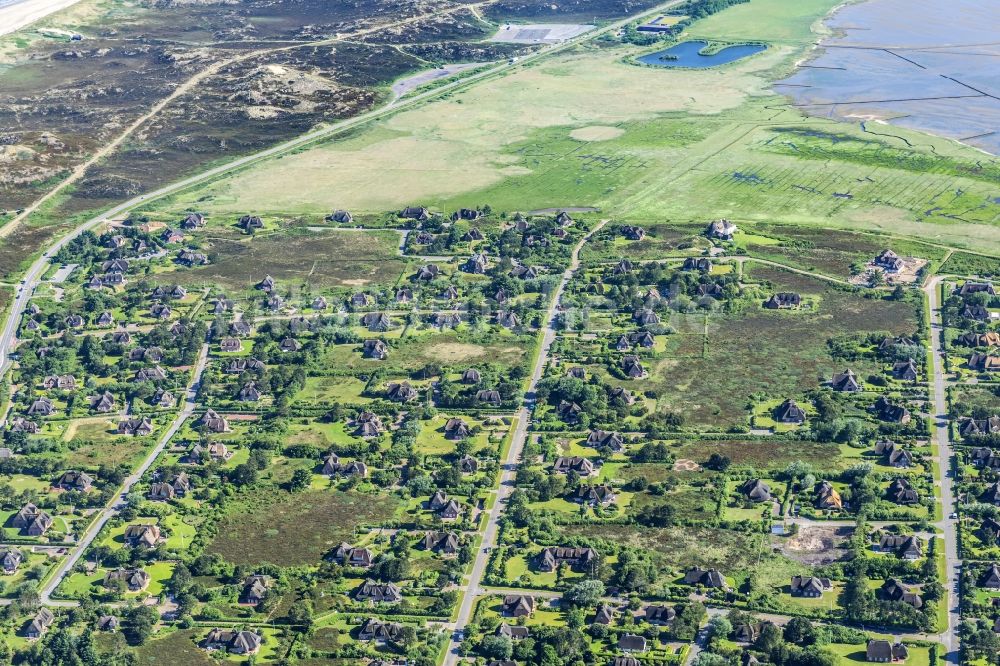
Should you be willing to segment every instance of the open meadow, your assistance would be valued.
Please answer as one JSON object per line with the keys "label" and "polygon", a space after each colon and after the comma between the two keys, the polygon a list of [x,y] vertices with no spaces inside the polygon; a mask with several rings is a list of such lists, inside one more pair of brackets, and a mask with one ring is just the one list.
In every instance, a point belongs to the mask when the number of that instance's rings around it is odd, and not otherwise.
{"label": "open meadow", "polygon": [[755,0],[753,7],[739,6],[696,23],[690,36],[710,40],[758,40],[770,44],[766,52],[721,68],[694,70],[639,67],[632,60],[642,49],[600,40],[393,116],[385,122],[280,159],[265,163],[176,197],[161,206],[179,212],[196,204],[212,212],[232,214],[261,209],[286,214],[321,215],[336,207],[378,212],[418,202],[443,209],[487,203],[500,210],[587,205],[637,221],[685,221],[715,218],[886,231],[980,249],[1000,248],[1000,205],[994,200],[998,166],[975,150],[901,128],[843,124],[804,116],[768,90],[771,82],[785,73],[822,26],[817,22],[835,3],[823,0],[795,3],[795,17],[785,17],[789,5],[778,0]]}
{"label": "open meadow", "polygon": [[911,334],[917,327],[916,311],[910,303],[870,299],[808,276],[760,265],[753,265],[746,279],[768,284],[771,291],[793,291],[816,299],[815,311],[773,311],[755,308],[743,313],[714,316],[696,316],[704,332],[681,334],[689,343],[653,362],[648,378],[638,380],[634,388],[655,393],[659,403],[683,414],[691,424],[720,431],[746,423],[749,404],[765,398],[779,401],[787,398],[800,399],[807,392],[815,389],[844,363],[832,358],[828,345],[829,339],[848,334],[883,331],[894,335]]}

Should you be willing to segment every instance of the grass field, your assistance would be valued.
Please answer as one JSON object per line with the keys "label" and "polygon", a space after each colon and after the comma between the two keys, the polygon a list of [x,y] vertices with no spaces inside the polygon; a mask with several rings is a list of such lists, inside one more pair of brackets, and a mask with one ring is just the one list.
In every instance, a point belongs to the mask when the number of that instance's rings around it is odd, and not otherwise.
{"label": "grass field", "polygon": [[819,19],[836,4],[835,0],[755,0],[751,5],[734,7],[694,24],[690,35],[708,39],[768,41],[772,47],[762,54],[720,69],[694,70],[637,67],[628,61],[641,50],[630,46],[583,46],[398,115],[357,134],[282,158],[279,170],[272,161],[176,198],[166,206],[180,212],[193,202],[216,213],[235,214],[251,210],[310,215],[326,214],[333,206],[378,212],[417,202],[448,209],[487,202],[499,210],[584,205],[637,220],[684,222],[725,216],[740,221],[778,222],[855,229],[877,229],[984,250],[1000,251],[1000,206],[995,199],[995,173],[982,165],[982,154],[953,142],[895,127],[879,126],[878,131],[819,118],[806,118],[769,90],[770,82],[782,77],[822,29]]}
{"label": "grass field", "polygon": [[737,236],[736,243],[747,250],[748,255],[777,262],[789,266],[844,279],[853,275],[852,266],[864,265],[884,249],[891,249],[901,256],[912,256],[930,260],[944,259],[945,250],[937,246],[874,234],[864,234],[842,231],[813,229],[788,225],[758,224],[747,227],[751,233]]}
{"label": "grass field", "polygon": [[[533,343],[530,336],[520,336],[504,333],[487,342],[466,331],[451,330],[410,336],[400,340],[389,340],[390,351],[387,359],[383,361],[362,358],[359,345],[330,345],[321,353],[321,365],[332,375],[365,371],[381,370],[388,379],[398,374],[406,375],[431,363],[453,366],[462,370],[467,364],[486,363],[496,363],[511,367],[524,363],[526,352]],[[334,390],[334,401],[339,392]],[[343,386],[356,386],[349,382]]]}
{"label": "grass field", "polygon": [[913,334],[917,324],[914,305],[896,301],[870,300],[830,286],[821,280],[756,264],[749,273],[753,279],[771,284],[774,291],[793,291],[819,299],[815,311],[773,311],[752,309],[742,315],[727,315],[703,319],[707,342],[701,355],[685,354],[681,358],[667,357],[650,364],[650,377],[633,382],[635,390],[653,390],[660,403],[684,414],[691,424],[718,431],[747,422],[747,408],[754,396],[765,396],[770,400],[799,399],[808,390],[814,389],[840,365],[831,358],[826,342],[833,336],[856,332],[875,331]]}
{"label": "grass field", "polygon": [[64,458],[66,466],[75,467],[93,468],[102,464],[113,465],[134,464],[153,443],[150,437],[122,437],[113,432],[110,420],[97,421],[73,422],[67,430],[67,439],[71,439],[70,450]]}
{"label": "grass field", "polygon": [[357,440],[349,433],[353,430],[343,421],[329,423],[323,422],[310,422],[306,424],[296,423],[291,426],[286,440],[288,444],[310,444],[324,450],[333,445],[341,445],[350,443]]}
{"label": "grass field", "polygon": [[198,648],[196,642],[203,637],[201,632],[207,633],[207,630],[194,629],[172,632],[162,638],[152,639],[136,652],[137,663],[141,666],[206,666],[219,663],[209,656],[207,652]]}
{"label": "grass field", "polygon": [[693,38],[712,39],[737,42],[758,40],[781,44],[787,43],[798,44],[809,38],[812,30],[826,30],[823,26],[816,23],[818,17],[822,16],[838,3],[827,0],[797,0],[793,4],[779,0],[754,0],[753,4],[737,5],[695,23],[688,34]]}
{"label": "grass field", "polygon": [[601,538],[618,543],[623,543],[649,550],[656,554],[663,565],[668,565],[677,571],[692,566],[717,567],[727,576],[733,572],[749,570],[756,563],[761,544],[761,535],[711,528],[692,527],[676,528],[645,528],[638,530],[629,526],[596,525],[566,527],[562,530],[565,535],[580,535],[595,538]]}
{"label": "grass field", "polygon": [[[828,469],[835,465],[840,453],[835,445],[825,444],[809,441],[753,439],[713,440],[709,443],[697,440],[680,444],[677,453],[678,458],[690,459],[703,465],[711,453],[716,452],[729,458],[734,465],[744,465],[763,470],[784,468],[788,463],[799,460]],[[849,466],[855,460],[845,460],[843,466]]]}
{"label": "grass field", "polygon": [[[835,643],[824,646],[839,657],[842,666],[850,666],[861,663],[867,663],[865,645]],[[931,666],[929,648],[924,647],[908,646],[908,657],[905,662],[907,666]]]}
{"label": "grass field", "polygon": [[270,274],[283,288],[296,288],[305,283],[316,289],[344,286],[355,287],[373,284],[396,284],[407,263],[397,255],[399,236],[396,232],[316,231],[299,227],[253,237],[225,237],[212,239],[207,250],[215,259],[207,266],[159,273],[158,277],[166,283],[178,283],[186,285],[207,285],[244,289]]}
{"label": "grass field", "polygon": [[323,554],[338,543],[352,537],[356,526],[366,523],[375,523],[390,517],[396,509],[395,499],[384,495],[366,495],[329,491],[308,491],[292,495],[288,493],[269,491],[267,495],[259,494],[231,504],[207,550],[220,554],[231,562],[250,566],[264,562],[285,566],[316,564]]}
{"label": "grass field", "polygon": [[297,394],[297,398],[306,403],[330,403],[337,402],[355,404],[370,402],[371,398],[361,396],[366,384],[365,381],[353,377],[337,376],[311,376],[306,379],[305,388]]}
{"label": "grass field", "polygon": [[[448,438],[444,428],[450,416],[444,415],[439,415],[428,421],[422,422],[420,432],[417,437],[415,445],[415,450],[424,455],[442,456],[454,453],[457,442]],[[490,448],[490,440],[493,430],[486,430],[482,421],[466,417],[463,419],[471,429],[477,426],[484,428],[470,439],[471,450],[475,452]],[[503,434],[502,429],[497,434]]]}
{"label": "grass field", "polygon": [[[739,106],[750,95],[764,93],[770,79],[768,72],[787,63],[797,47],[778,43],[763,54],[718,71],[670,71],[628,65],[625,58],[643,52],[635,47],[582,47],[406,112],[348,139],[282,158],[280,171],[267,164],[188,196],[215,211],[279,210],[291,213],[324,213],[335,207],[378,211],[419,201],[429,203],[490,200],[492,206],[541,207],[572,204],[559,198],[602,196],[636,174],[655,170],[673,162],[679,156],[668,149],[703,134],[703,129],[688,131],[682,117],[666,118],[666,125],[647,124],[666,113],[688,112],[712,114]],[[802,13],[816,19],[835,3],[831,0],[809,0]],[[796,24],[789,27],[801,40],[809,31]],[[763,0],[763,4],[781,6],[780,0]],[[555,179],[564,189],[552,189]],[[507,189],[509,180],[518,185]]]}
{"label": "grass field", "polygon": [[1000,397],[991,388],[963,386],[952,389],[952,401],[957,412],[956,416],[969,416],[974,410],[981,409],[991,414],[1000,412]]}
{"label": "grass field", "polygon": [[991,277],[1000,274],[1000,259],[962,252],[955,252],[946,260],[940,269],[942,273],[953,274],[963,276],[971,276],[975,275],[987,277]]}

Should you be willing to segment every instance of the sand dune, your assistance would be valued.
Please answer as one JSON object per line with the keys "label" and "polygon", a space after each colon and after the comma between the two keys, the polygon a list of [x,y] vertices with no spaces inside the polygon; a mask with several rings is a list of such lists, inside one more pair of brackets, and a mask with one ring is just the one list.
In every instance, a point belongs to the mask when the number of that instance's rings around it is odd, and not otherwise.
{"label": "sand dune", "polygon": [[16,31],[51,14],[76,4],[80,0],[23,0],[14,4],[0,7],[0,36]]}

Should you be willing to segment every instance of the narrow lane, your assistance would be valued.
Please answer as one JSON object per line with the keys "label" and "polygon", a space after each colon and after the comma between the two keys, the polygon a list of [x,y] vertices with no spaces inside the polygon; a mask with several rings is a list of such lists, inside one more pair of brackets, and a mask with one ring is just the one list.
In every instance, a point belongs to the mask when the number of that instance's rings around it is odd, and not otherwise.
{"label": "narrow lane", "polygon": [[936,524],[943,534],[945,549],[946,575],[942,584],[945,589],[944,601],[948,609],[948,626],[940,638],[947,648],[945,658],[948,663],[960,664],[959,640],[956,632],[961,621],[960,612],[959,581],[961,566],[957,546],[957,520],[950,517],[956,509],[953,488],[954,479],[952,466],[953,452],[951,446],[949,428],[949,411],[947,399],[947,378],[944,367],[943,330],[940,296],[941,277],[933,277],[924,288],[929,312],[931,347],[933,357],[930,377],[933,409],[933,436],[938,449],[938,471],[940,479],[938,498],[943,510],[943,519]]}
{"label": "narrow lane", "polygon": [[191,380],[186,390],[184,406],[138,468],[124,480],[115,497],[110,504],[101,510],[99,515],[92,523],[79,542],[59,566],[54,574],[40,591],[40,601],[46,605],[76,605],[76,602],[51,600],[51,596],[66,575],[70,572],[83,555],[89,546],[109,520],[127,506],[126,496],[147,471],[183,424],[193,413],[197,404],[197,395],[202,375],[206,366],[209,346],[205,343],[201,349]]}
{"label": "narrow lane", "polygon": [[571,261],[552,297],[544,319],[541,347],[533,367],[523,404],[517,412],[512,442],[507,455],[502,464],[498,494],[487,519],[481,546],[477,552],[467,584],[462,587],[462,599],[451,641],[444,662],[444,666],[455,666],[460,660],[459,648],[464,636],[464,628],[471,618],[476,597],[480,593],[482,580],[493,549],[497,545],[498,523],[507,500],[514,490],[514,479],[523,448],[526,442],[531,415],[535,405],[535,390],[548,362],[550,348],[556,337],[556,320],[560,309],[561,299],[568,283],[580,265],[579,254],[584,245],[607,224],[608,220],[602,220],[578,242],[573,251]]}

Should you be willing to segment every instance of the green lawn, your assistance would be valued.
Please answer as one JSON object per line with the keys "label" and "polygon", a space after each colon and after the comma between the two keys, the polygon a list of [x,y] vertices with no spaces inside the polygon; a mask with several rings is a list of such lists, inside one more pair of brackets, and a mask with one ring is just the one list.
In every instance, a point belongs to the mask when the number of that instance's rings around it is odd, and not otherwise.
{"label": "green lawn", "polygon": [[[848,666],[859,663],[869,663],[866,659],[865,645],[832,643],[824,647],[839,657],[842,666]],[[905,662],[906,666],[930,666],[930,648],[907,645],[909,656]]]}
{"label": "green lawn", "polygon": [[[454,452],[457,442],[447,437],[444,428],[450,416],[446,415],[438,415],[430,420],[421,422],[421,428],[416,440],[415,449],[424,455],[443,456],[448,455]],[[479,451],[485,449],[496,449],[503,432],[503,429],[487,429],[483,421],[465,416],[461,416],[471,430],[477,426],[481,428],[480,432],[470,437],[471,451]],[[491,447],[491,438],[494,443]],[[496,437],[492,437],[495,433]]]}
{"label": "green lawn", "polygon": [[366,383],[362,380],[351,376],[308,376],[306,380],[305,388],[296,395],[297,400],[306,403],[329,404],[336,402],[347,404],[364,404],[370,402],[370,398],[361,395]]}
{"label": "green lawn", "polygon": [[[511,556],[504,564],[506,571],[506,577],[508,581],[528,587],[544,589],[557,587],[559,578],[556,572],[545,572],[539,571],[532,560],[537,554],[538,548],[533,548],[528,551]],[[582,578],[583,574],[573,571],[569,571],[563,580],[567,581]]]}

